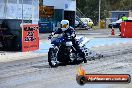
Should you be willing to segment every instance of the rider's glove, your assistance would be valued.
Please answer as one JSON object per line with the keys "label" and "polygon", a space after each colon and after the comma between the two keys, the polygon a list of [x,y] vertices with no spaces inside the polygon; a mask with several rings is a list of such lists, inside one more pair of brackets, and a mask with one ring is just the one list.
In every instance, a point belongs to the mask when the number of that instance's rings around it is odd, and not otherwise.
{"label": "rider's glove", "polygon": [[74,38],[76,37],[76,34],[73,33],[71,36]]}
{"label": "rider's glove", "polygon": [[52,31],[51,35],[49,35],[48,39],[51,39],[54,34]]}
{"label": "rider's glove", "polygon": [[53,36],[54,34],[52,31],[51,35]]}
{"label": "rider's glove", "polygon": [[53,35],[49,35],[48,39],[51,39]]}

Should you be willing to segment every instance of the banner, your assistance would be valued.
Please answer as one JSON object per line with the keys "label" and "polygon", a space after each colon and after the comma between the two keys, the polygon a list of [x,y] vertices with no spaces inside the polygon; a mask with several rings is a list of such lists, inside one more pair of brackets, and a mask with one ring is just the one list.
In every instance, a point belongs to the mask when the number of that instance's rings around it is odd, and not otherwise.
{"label": "banner", "polygon": [[40,6],[40,8],[39,6],[40,10],[39,14],[40,12],[39,16],[40,18],[44,18],[53,17],[54,15],[54,7],[52,6]]}
{"label": "banner", "polygon": [[25,24],[23,25],[22,36],[22,50],[23,52],[36,50],[39,49],[39,28],[37,24]]}

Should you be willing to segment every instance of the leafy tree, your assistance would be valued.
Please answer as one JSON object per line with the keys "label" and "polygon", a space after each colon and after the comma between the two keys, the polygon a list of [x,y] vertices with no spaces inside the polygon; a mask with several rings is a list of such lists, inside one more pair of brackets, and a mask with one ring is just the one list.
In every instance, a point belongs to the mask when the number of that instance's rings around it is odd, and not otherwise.
{"label": "leafy tree", "polygon": [[[132,10],[132,0],[101,0],[101,19],[106,19],[104,18],[109,17],[109,11],[116,10]],[[87,17],[91,18],[96,24],[98,21],[99,7],[99,0],[77,0],[77,8],[79,8],[86,16]]]}

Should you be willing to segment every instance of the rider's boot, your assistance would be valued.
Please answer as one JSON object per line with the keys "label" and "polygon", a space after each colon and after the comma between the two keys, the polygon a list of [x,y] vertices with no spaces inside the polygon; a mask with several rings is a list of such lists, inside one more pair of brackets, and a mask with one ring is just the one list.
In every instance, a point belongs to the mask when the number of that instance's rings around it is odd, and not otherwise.
{"label": "rider's boot", "polygon": [[87,63],[87,61],[84,55],[83,58],[84,63]]}
{"label": "rider's boot", "polygon": [[84,60],[83,58],[84,63],[87,63],[86,57]]}
{"label": "rider's boot", "polygon": [[81,55],[83,59],[84,63],[88,63],[87,62],[84,52],[82,52]]}

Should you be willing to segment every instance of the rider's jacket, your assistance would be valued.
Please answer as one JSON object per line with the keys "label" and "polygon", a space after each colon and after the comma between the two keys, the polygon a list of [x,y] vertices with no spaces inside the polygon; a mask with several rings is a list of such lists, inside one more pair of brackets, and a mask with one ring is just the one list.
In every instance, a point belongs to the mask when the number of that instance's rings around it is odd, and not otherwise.
{"label": "rider's jacket", "polygon": [[76,34],[75,36],[75,32],[74,28],[70,27],[66,30],[64,31],[63,32],[61,28],[57,28],[59,29],[53,33],[56,34],[62,34],[63,33],[68,35],[68,34],[73,37],[75,38]]}

